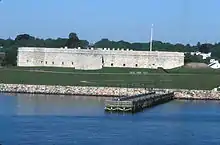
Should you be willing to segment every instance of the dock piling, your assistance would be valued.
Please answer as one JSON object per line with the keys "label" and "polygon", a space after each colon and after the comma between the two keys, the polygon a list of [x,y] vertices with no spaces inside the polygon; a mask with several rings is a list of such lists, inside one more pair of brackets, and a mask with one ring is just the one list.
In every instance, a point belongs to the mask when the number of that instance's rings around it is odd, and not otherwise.
{"label": "dock piling", "polygon": [[173,100],[174,96],[174,93],[172,92],[167,93],[157,92],[151,92],[147,93],[130,96],[113,98],[112,100],[106,100],[105,103],[105,111],[110,112],[128,112],[133,113],[138,112],[146,108],[152,107],[157,105],[160,104]]}

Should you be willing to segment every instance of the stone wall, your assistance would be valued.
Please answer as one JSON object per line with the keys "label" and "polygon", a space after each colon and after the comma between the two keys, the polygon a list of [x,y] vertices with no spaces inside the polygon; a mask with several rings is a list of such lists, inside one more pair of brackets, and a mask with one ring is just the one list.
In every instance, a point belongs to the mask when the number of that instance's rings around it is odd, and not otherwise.
{"label": "stone wall", "polygon": [[132,95],[141,94],[147,92],[145,89],[141,88],[135,88],[129,89],[125,88],[109,87],[92,87],[72,86],[60,86],[40,85],[33,85],[15,84],[0,84],[0,92],[22,93],[26,93],[47,94],[52,94],[71,95],[78,95],[105,96],[113,96]]}
{"label": "stone wall", "polygon": [[175,93],[175,97],[176,99],[191,100],[220,100],[220,91],[203,90],[181,90],[177,91],[173,90],[175,91],[174,95]]}
{"label": "stone wall", "polygon": [[165,52],[151,51],[153,52],[145,51],[141,51],[123,50],[125,49],[119,50],[112,50],[104,48],[105,49],[77,49],[55,48],[28,48],[23,47],[18,49],[18,57],[17,66],[37,66],[60,67],[69,67],[86,70],[93,69],[100,69],[103,67],[110,67],[145,68],[156,68],[161,67],[165,69],[171,69],[177,67],[184,66],[184,53],[174,52]]}
{"label": "stone wall", "polygon": [[94,70],[97,69],[101,69],[103,67],[102,62],[102,56],[97,54],[89,54],[91,55],[83,54],[78,54],[75,61],[75,69],[80,69],[85,70],[90,69]]}
{"label": "stone wall", "polygon": [[[9,93],[27,93],[46,94],[50,94],[71,95],[78,95],[99,96],[124,96],[122,95],[128,96],[146,93],[150,91],[143,88],[128,88],[108,87],[92,87],[72,86],[60,86],[34,85],[14,84],[0,84],[0,92]],[[220,100],[220,91],[202,90],[193,90],[173,89],[153,89],[154,91],[161,92],[159,91],[166,92],[174,92],[175,97],[176,99],[199,100]]]}

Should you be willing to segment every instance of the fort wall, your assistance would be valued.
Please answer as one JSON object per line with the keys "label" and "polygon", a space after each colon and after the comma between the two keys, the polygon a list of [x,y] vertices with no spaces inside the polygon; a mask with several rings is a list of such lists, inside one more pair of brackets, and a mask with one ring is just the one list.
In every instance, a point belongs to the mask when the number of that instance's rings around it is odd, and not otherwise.
{"label": "fort wall", "polygon": [[71,67],[77,69],[89,70],[90,69],[100,69],[103,67],[110,67],[145,68],[152,68],[157,69],[155,68],[161,67],[165,69],[171,69],[177,67],[184,66],[184,53],[176,52],[146,51],[136,51],[128,50],[121,49],[123,50],[115,49],[111,50],[106,48],[102,49],[101,48],[95,49],[80,49],[52,48],[40,48],[22,47],[18,49],[18,53],[17,66],[36,66],[59,67]]}

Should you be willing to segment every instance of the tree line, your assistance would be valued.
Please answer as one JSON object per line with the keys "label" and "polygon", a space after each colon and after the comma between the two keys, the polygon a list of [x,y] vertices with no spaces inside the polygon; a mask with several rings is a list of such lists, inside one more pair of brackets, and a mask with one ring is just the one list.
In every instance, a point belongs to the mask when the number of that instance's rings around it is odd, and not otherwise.
{"label": "tree line", "polygon": [[[17,52],[18,47],[42,47],[53,48],[68,47],[69,49],[74,48],[80,47],[83,49],[85,49],[89,47],[104,48],[127,48],[139,51],[148,51],[149,49],[149,43],[132,43],[121,40],[122,41],[112,41],[108,39],[102,39],[94,44],[90,44],[87,40],[80,40],[75,32],[71,32],[67,38],[63,38],[51,39],[53,38],[43,39],[32,36],[28,34],[21,34],[17,35],[15,39],[7,38],[9,39],[0,39],[0,44],[1,52],[5,52],[5,58],[1,61],[2,65],[11,65],[15,66],[16,64]],[[213,52],[212,53],[212,57],[218,59],[220,59],[220,43],[211,44],[207,43],[206,44],[202,44],[199,42],[195,45],[186,44],[186,45],[178,43],[177,44],[173,44],[165,42],[157,41],[153,41],[153,50],[156,51],[167,51],[188,52],[192,52],[199,51],[205,53]],[[190,56],[188,53],[185,58],[187,63],[188,62],[201,62],[203,61],[201,57],[197,56]]]}

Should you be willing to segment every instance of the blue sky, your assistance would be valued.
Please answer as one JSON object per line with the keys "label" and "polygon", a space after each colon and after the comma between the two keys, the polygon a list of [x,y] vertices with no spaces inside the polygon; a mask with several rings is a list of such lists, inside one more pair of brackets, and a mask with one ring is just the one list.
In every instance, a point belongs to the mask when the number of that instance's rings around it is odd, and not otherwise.
{"label": "blue sky", "polygon": [[85,39],[94,42],[104,38],[108,38],[111,40],[123,40],[133,42],[149,42],[151,24],[154,23],[154,40],[167,41],[165,42],[177,43],[177,42],[194,44],[198,42],[211,42],[211,43],[220,41],[220,20],[218,16],[220,13],[220,0],[2,0],[0,3],[0,38],[14,38],[17,34],[26,33],[42,38],[47,38],[68,37],[69,32],[76,32],[81,39]]}

